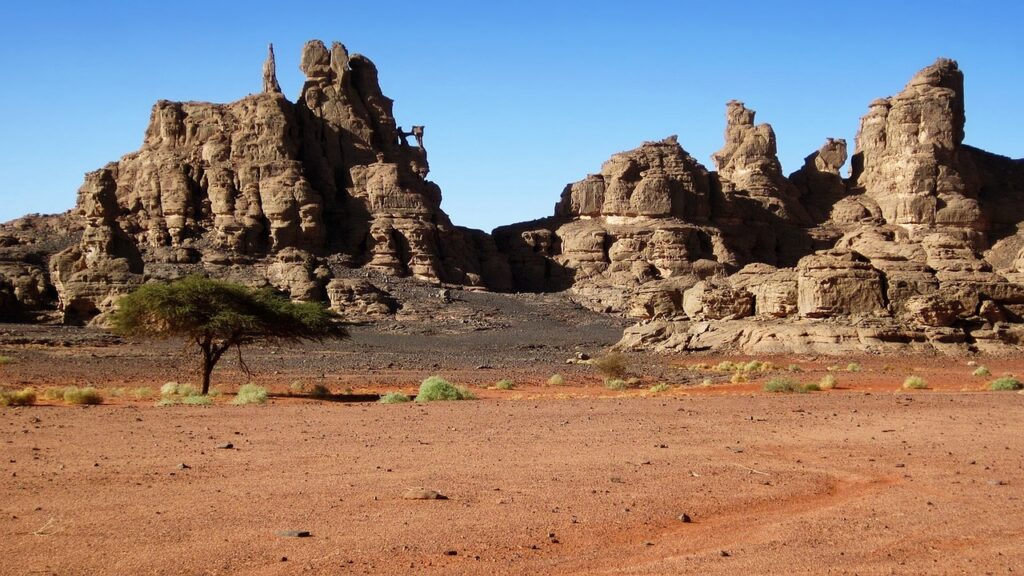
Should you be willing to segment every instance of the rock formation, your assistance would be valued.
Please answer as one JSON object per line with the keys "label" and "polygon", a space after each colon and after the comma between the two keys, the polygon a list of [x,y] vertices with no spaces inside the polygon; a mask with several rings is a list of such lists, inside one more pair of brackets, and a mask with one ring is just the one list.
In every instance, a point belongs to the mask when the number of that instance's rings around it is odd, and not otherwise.
{"label": "rock formation", "polygon": [[755,113],[737,100],[726,104],[725,145],[713,155],[714,172],[686,153],[674,136],[614,155],[596,173],[565,187],[551,217],[499,228],[491,235],[454,226],[441,209],[441,189],[430,181],[423,126],[399,128],[372,61],[337,44],[310,41],[302,49],[300,67],[306,78],[296,104],[282,95],[272,46],[263,67],[263,91],[229,104],[157,102],[141,149],[86,176],[73,212],[55,216],[31,216],[0,226],[0,321],[49,320],[102,323],[119,296],[146,281],[199,273],[282,290],[297,299],[326,301],[355,320],[370,321],[395,313],[404,305],[368,279],[406,276],[432,283],[529,292],[565,291],[585,307],[638,319],[619,345],[668,351],[735,349],[753,353],[792,352],[839,353],[895,349],[1006,351],[1024,346],[1024,160],[1012,160],[964,145],[963,75],[954,61],[941,59],[917,74],[898,95],[872,102],[860,124],[848,179],[840,174],[848,153],[846,141],[830,138],[787,178],[781,170],[772,126],[755,123]]}
{"label": "rock formation", "polygon": [[[44,254],[32,269],[1,266],[0,303],[5,316],[13,316],[16,308],[35,309],[57,306],[67,322],[101,321],[119,296],[146,280],[171,278],[198,272],[259,285],[274,285],[298,299],[325,299],[325,287],[339,267],[373,266],[386,274],[497,289],[509,289],[509,272],[488,234],[454,226],[440,208],[441,190],[426,178],[429,169],[426,151],[399,138],[390,100],[381,93],[374,63],[336,43],[329,50],[318,40],[304,46],[300,67],[307,77],[298,104],[286,100],[279,87],[272,45],[263,68],[263,91],[229,104],[160,101],[154,106],[142,149],[87,175],[71,218],[82,231],[81,236],[57,254]],[[39,283],[44,303],[21,285]]]}
{"label": "rock formation", "polygon": [[529,290],[569,289],[586,306],[640,318],[642,323],[626,332],[621,346],[672,350],[734,348],[755,352],[871,350],[913,345],[921,348],[999,350],[1020,344],[1024,291],[1021,272],[1024,261],[1024,235],[1017,230],[1024,221],[1024,164],[964,146],[963,78],[955,62],[942,59],[918,73],[897,96],[873,102],[860,125],[850,179],[839,174],[847,158],[846,141],[830,139],[787,179],[776,157],[775,134],[768,124],[754,124],[754,112],[735,100],[727,104],[725,146],[712,156],[718,171],[710,172],[679,148],[674,137],[613,156],[600,172],[566,188],[552,218],[496,229],[495,240],[508,257],[517,288]]}

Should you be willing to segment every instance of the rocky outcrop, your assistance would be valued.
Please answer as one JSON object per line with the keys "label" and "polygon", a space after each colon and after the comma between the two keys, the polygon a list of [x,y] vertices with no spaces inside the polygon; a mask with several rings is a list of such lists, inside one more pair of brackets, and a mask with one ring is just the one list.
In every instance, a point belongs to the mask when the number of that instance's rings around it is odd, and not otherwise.
{"label": "rocky outcrop", "polygon": [[[141,149],[87,176],[71,218],[82,225],[81,239],[58,254],[44,256],[45,282],[52,282],[57,306],[67,322],[101,321],[120,295],[146,280],[171,278],[198,272],[281,289],[298,299],[326,299],[325,287],[337,268],[371,266],[391,275],[501,289],[510,288],[509,270],[487,234],[454,226],[440,208],[441,190],[426,178],[429,170],[421,126],[406,134],[395,123],[391,101],[381,93],[374,64],[365,56],[349,54],[343,45],[311,41],[303,48],[300,67],[307,77],[298,104],[286,100],[277,81],[275,55],[271,45],[263,69],[263,91],[229,104],[159,101],[154,107]],[[31,309],[39,304],[27,297],[17,301]],[[6,272],[0,285],[13,284]],[[405,136],[415,134],[415,146]],[[32,276],[18,271],[18,278]]]}
{"label": "rocky outcrop", "polygon": [[[711,157],[716,170],[709,170],[684,150],[674,135],[613,156],[595,173],[565,187],[551,217],[497,228],[492,235],[455,226],[441,208],[441,189],[430,180],[423,126],[400,127],[370,59],[315,40],[303,46],[299,67],[306,77],[297,103],[282,96],[272,46],[263,67],[263,91],[229,104],[158,101],[140,150],[87,175],[74,210],[66,215],[26,218],[0,226],[0,321],[62,318],[66,322],[102,322],[121,295],[146,281],[200,273],[284,291],[296,299],[328,301],[355,321],[371,321],[396,312],[404,305],[366,279],[372,276],[387,287],[394,276],[481,289],[544,292],[567,290],[582,306],[639,320],[624,336],[621,346],[666,350],[736,349],[754,353],[797,351],[838,353],[905,349],[1005,351],[1024,345],[1024,163],[964,145],[963,75],[954,61],[941,59],[921,71],[896,95],[872,102],[859,126],[848,179],[841,175],[848,153],[846,141],[830,138],[787,178],[778,162],[775,132],[740,101],[727,103],[723,147]],[[446,295],[424,308],[439,313],[450,303]]]}
{"label": "rocky outcrop", "polygon": [[[798,339],[828,341],[828,330],[843,325],[847,331],[835,337],[863,350],[914,343],[944,349],[993,348],[1017,338],[1017,331],[998,328],[1024,310],[1021,301],[1024,236],[1017,231],[1024,220],[1024,164],[964,146],[963,78],[955,62],[941,59],[917,74],[897,96],[872,102],[858,132],[850,179],[840,174],[847,157],[847,142],[831,138],[805,159],[805,165],[786,179],[777,160],[775,134],[768,124],[754,124],[755,113],[736,100],[727,104],[725,144],[712,158],[718,171],[708,171],[680,148],[674,137],[613,156],[598,173],[565,188],[552,218],[495,230],[496,243],[508,255],[516,287],[527,290],[570,289],[586,306],[639,318],[644,323],[622,341],[624,346],[690,350],[734,346],[760,350],[803,346]],[[771,339],[769,326],[796,325],[786,339]]]}
{"label": "rocky outcrop", "polygon": [[327,286],[327,294],[331,309],[351,320],[367,321],[393,314],[400,308],[398,301],[389,293],[362,279],[333,279]]}

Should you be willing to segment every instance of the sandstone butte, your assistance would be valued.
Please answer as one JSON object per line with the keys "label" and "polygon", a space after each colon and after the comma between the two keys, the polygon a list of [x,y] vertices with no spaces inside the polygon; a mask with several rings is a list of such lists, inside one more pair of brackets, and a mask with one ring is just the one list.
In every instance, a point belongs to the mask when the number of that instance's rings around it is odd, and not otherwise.
{"label": "sandstone butte", "polygon": [[272,46],[263,67],[263,91],[229,104],[160,101],[155,104],[141,149],[86,175],[74,209],[61,215],[32,215],[0,225],[0,320],[103,325],[118,298],[141,284],[196,273],[285,291],[294,299],[327,301],[343,314],[365,318],[387,316],[403,305],[387,292],[386,278],[406,276],[445,287],[503,292],[561,292],[588,308],[637,320],[618,345],[623,348],[672,351],[713,350],[751,353],[924,351],[997,353],[1019,351],[1024,341],[1024,163],[964,145],[963,75],[955,61],[942,59],[918,72],[898,95],[871,102],[859,125],[848,178],[839,173],[849,155],[846,141],[829,138],[790,176],[783,175],[771,125],[755,123],[755,113],[736,100],[726,104],[725,141],[710,170],[687,153],[673,136],[612,156],[598,172],[565,187],[551,217],[497,228],[492,235],[454,225],[441,208],[441,189],[430,180],[423,126],[399,127],[369,58],[314,40],[303,46],[300,67],[306,78],[298,102],[287,101],[278,85]]}

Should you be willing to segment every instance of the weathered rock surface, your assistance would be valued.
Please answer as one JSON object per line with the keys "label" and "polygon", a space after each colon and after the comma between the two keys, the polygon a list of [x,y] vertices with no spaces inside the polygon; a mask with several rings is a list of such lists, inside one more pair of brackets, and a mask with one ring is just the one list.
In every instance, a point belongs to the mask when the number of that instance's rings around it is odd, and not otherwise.
{"label": "weathered rock surface", "polygon": [[374,63],[336,43],[329,49],[317,40],[304,46],[300,67],[307,76],[298,104],[286,100],[277,81],[275,56],[271,46],[263,70],[263,91],[229,104],[159,101],[154,107],[142,148],[86,176],[76,207],[67,217],[82,234],[58,250],[38,255],[38,261],[0,266],[0,312],[5,318],[29,310],[57,307],[66,322],[102,321],[119,296],[147,280],[175,278],[188,273],[203,273],[256,285],[273,285],[297,299],[325,300],[325,286],[339,268],[369,265],[391,275],[501,289],[510,288],[509,270],[487,234],[454,226],[440,208],[440,188],[425,178],[429,170],[421,126],[413,129],[418,145],[410,145],[392,115],[392,102],[381,93]]}
{"label": "weathered rock surface", "polygon": [[[121,295],[146,281],[202,273],[252,285],[273,286],[298,299],[327,301],[354,321],[443,313],[452,303],[444,285],[501,291],[566,292],[583,306],[641,321],[624,335],[621,346],[666,350],[735,349],[753,353],[786,352],[839,353],[904,349],[1006,351],[1024,344],[1024,160],[1013,160],[964,145],[963,75],[954,61],[942,59],[920,71],[897,95],[872,102],[860,124],[848,179],[841,174],[848,155],[847,142],[830,138],[788,177],[783,174],[771,125],[755,123],[755,112],[736,100],[727,104],[723,147],[713,155],[713,172],[685,152],[674,136],[613,155],[598,172],[565,187],[551,217],[497,228],[492,235],[455,226],[441,209],[441,189],[430,180],[423,126],[401,129],[368,58],[315,40],[304,45],[299,65],[306,78],[296,104],[282,96],[272,46],[263,67],[263,91],[230,104],[157,102],[141,149],[86,176],[75,210],[65,215],[25,218],[0,226],[0,321],[61,319],[66,322],[102,322]],[[441,286],[440,298],[407,306],[386,291],[392,277],[409,277]]]}
{"label": "weathered rock surface", "polygon": [[622,346],[675,350],[696,350],[736,347],[747,351],[790,350],[870,350],[915,344],[947,350],[996,349],[994,342],[1016,342],[1018,331],[1002,329],[1020,313],[1024,257],[1024,164],[964,146],[963,77],[954,61],[941,59],[917,74],[897,96],[872,102],[858,134],[850,179],[840,174],[847,157],[846,141],[831,139],[805,159],[805,165],[786,179],[777,160],[775,134],[768,124],[754,124],[754,112],[735,100],[727,104],[725,145],[712,156],[718,171],[708,171],[680,148],[674,137],[613,156],[600,172],[566,188],[552,218],[495,230],[498,246],[508,255],[516,287],[526,290],[570,289],[586,306],[643,319],[643,323],[623,338]]}

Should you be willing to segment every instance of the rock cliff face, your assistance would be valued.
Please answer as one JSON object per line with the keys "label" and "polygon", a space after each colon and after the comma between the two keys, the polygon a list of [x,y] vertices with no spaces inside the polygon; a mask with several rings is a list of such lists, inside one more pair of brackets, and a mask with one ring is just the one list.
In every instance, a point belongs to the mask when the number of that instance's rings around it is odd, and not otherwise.
{"label": "rock cliff face", "polygon": [[102,323],[119,296],[146,281],[198,273],[285,290],[294,298],[327,301],[360,322],[394,314],[405,305],[380,288],[393,276],[503,291],[567,291],[584,306],[637,319],[620,346],[666,350],[735,349],[753,353],[874,351],[916,349],[1007,351],[1024,346],[1024,160],[1012,160],[964,145],[963,76],[954,61],[941,59],[917,74],[898,95],[872,102],[860,124],[848,179],[840,173],[848,157],[847,142],[830,138],[787,178],[777,158],[775,132],[739,101],[727,103],[724,146],[712,156],[714,171],[687,154],[674,136],[614,155],[596,173],[565,187],[551,217],[499,228],[491,235],[454,226],[441,209],[441,189],[429,180],[423,127],[399,128],[372,61],[314,40],[302,49],[300,67],[306,79],[296,104],[282,96],[272,46],[263,67],[263,91],[230,104],[157,102],[141,149],[86,176],[73,212],[55,216],[31,216],[0,226],[0,321],[55,320]]}
{"label": "rock cliff face", "polygon": [[872,102],[858,132],[851,176],[845,180],[839,172],[847,159],[846,141],[831,138],[788,178],[781,173],[772,127],[754,122],[754,112],[735,100],[727,104],[725,146],[712,157],[718,171],[709,172],[681,149],[674,137],[613,156],[600,172],[566,188],[552,218],[495,230],[498,246],[508,255],[516,287],[528,290],[571,289],[582,304],[639,318],[641,323],[626,332],[621,346],[672,350],[737,349],[758,353],[795,351],[842,352],[907,347],[996,351],[1010,349],[1022,343],[1024,236],[1017,231],[1024,220],[1024,164],[964,146],[963,76],[954,61],[941,59],[917,74],[897,96]]}
{"label": "rock cliff face", "polygon": [[46,306],[23,285],[36,284],[69,322],[101,321],[119,296],[147,280],[172,278],[195,272],[278,287],[301,299],[325,299],[325,287],[338,268],[368,266],[387,274],[498,289],[510,288],[509,272],[488,234],[454,226],[440,208],[441,190],[426,178],[429,170],[421,126],[406,134],[395,124],[391,101],[381,93],[374,64],[364,56],[352,55],[338,42],[329,49],[317,40],[304,46],[300,67],[307,77],[298,103],[289,102],[280,91],[272,46],[263,68],[263,92],[229,104],[159,101],[154,107],[141,149],[86,176],[76,207],[68,217],[81,230],[81,237],[54,256],[41,255],[38,262],[3,266],[0,293],[6,315]]}

